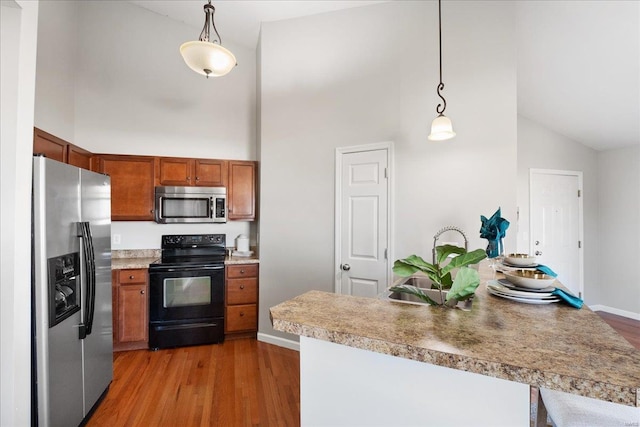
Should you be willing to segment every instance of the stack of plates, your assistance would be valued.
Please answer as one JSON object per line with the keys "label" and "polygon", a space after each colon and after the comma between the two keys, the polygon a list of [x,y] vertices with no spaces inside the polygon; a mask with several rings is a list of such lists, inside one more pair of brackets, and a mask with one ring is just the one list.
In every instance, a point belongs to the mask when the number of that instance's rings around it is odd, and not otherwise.
{"label": "stack of plates", "polygon": [[534,289],[519,287],[504,279],[498,280],[500,281],[492,280],[487,282],[487,289],[489,293],[496,296],[514,301],[531,304],[548,304],[560,301],[561,299],[551,293],[555,288],[551,286],[543,289]]}

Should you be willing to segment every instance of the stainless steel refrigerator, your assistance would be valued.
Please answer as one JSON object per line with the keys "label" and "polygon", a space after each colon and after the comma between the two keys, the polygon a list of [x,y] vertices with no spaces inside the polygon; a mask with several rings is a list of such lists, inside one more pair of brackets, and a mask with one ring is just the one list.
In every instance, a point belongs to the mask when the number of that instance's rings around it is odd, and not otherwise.
{"label": "stainless steel refrigerator", "polygon": [[33,157],[33,220],[32,243],[33,253],[32,292],[32,420],[39,426],[78,426],[106,394],[113,377],[110,220],[110,177],[41,157]]}

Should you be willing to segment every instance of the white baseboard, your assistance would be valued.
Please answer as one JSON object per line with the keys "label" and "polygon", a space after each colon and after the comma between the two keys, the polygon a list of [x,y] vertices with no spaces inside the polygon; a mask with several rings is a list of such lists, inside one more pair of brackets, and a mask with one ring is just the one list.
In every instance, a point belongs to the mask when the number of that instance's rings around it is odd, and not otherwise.
{"label": "white baseboard", "polygon": [[263,333],[257,333],[257,339],[262,342],[275,345],[297,351],[300,351],[300,346],[299,342],[283,338]]}
{"label": "white baseboard", "polygon": [[593,311],[601,311],[617,315],[636,320],[640,320],[640,313],[636,313],[602,305],[593,305],[588,307]]}

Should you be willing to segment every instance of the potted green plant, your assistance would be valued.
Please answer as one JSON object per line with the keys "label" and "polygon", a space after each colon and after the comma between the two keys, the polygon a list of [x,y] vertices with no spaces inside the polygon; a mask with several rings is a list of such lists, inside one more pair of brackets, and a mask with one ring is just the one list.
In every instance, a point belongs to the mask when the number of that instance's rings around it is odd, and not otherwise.
{"label": "potted green plant", "polygon": [[[443,305],[447,305],[452,300],[461,301],[471,298],[480,282],[479,272],[467,266],[477,263],[486,257],[486,250],[480,249],[469,252],[460,247],[451,245],[443,245],[435,247],[435,263],[429,263],[417,255],[412,255],[407,258],[395,260],[393,270],[395,274],[402,277],[408,277],[420,272],[426,275],[432,282],[432,289],[439,289],[441,296],[440,300],[444,301]],[[431,305],[441,305],[428,296],[420,287],[402,284],[390,288],[390,291],[411,294]],[[451,272],[455,269],[459,269],[453,278]],[[450,258],[449,263],[443,263]]]}

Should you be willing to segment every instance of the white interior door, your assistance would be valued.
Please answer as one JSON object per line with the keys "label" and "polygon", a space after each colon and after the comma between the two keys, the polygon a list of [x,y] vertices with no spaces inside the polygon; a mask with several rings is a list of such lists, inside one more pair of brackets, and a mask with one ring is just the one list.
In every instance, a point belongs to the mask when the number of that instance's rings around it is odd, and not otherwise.
{"label": "white interior door", "polygon": [[530,169],[530,253],[537,256],[539,264],[545,264],[558,274],[558,280],[576,295],[582,296],[583,290],[583,267],[582,238],[583,234],[582,207],[582,172]]}
{"label": "white interior door", "polygon": [[359,148],[337,150],[336,223],[336,292],[351,295],[375,297],[387,288],[390,274],[388,259],[389,223],[389,146],[377,149],[366,146]]}

